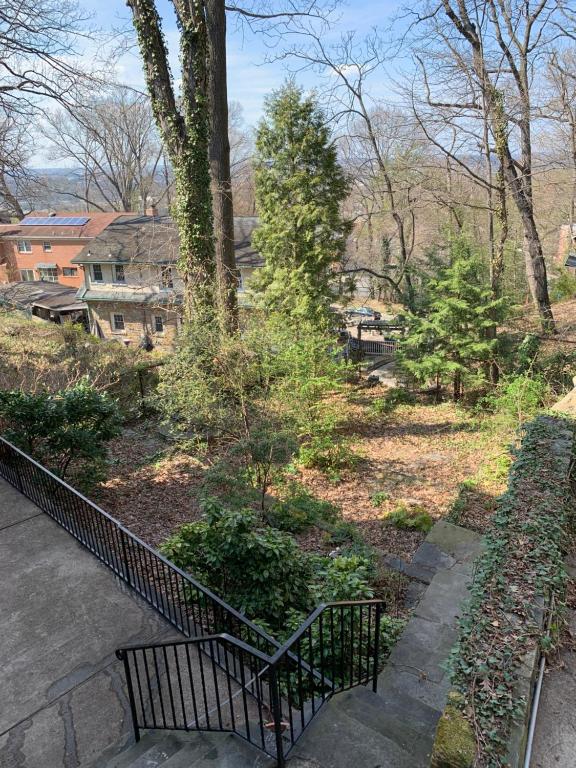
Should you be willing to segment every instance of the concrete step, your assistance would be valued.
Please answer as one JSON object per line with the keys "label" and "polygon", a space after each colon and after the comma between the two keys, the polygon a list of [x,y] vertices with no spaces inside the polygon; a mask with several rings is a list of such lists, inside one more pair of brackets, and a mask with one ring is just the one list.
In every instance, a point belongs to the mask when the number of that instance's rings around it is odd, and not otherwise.
{"label": "concrete step", "polygon": [[290,753],[289,768],[303,768],[311,765],[317,768],[350,768],[355,765],[364,768],[423,768],[427,763],[417,762],[412,754],[362,720],[348,714],[345,707],[338,703],[336,697],[324,706],[323,710],[309,726]]}
{"label": "concrete step", "polygon": [[401,748],[412,755],[414,766],[428,766],[433,742],[433,737],[439,716],[436,710],[409,696],[401,693],[392,695],[385,690],[381,696],[365,688],[357,688],[335,697],[334,704],[343,710],[347,716],[354,719],[396,743]]}
{"label": "concrete step", "polygon": [[232,733],[188,732],[171,732],[167,735],[156,732],[145,734],[139,742],[107,763],[105,768],[274,768],[275,761]]}
{"label": "concrete step", "polygon": [[169,759],[180,750],[182,744],[179,738],[171,735],[167,736],[156,733],[144,735],[142,739],[127,750],[119,754],[106,764],[106,768],[157,768],[157,766],[164,766]]}

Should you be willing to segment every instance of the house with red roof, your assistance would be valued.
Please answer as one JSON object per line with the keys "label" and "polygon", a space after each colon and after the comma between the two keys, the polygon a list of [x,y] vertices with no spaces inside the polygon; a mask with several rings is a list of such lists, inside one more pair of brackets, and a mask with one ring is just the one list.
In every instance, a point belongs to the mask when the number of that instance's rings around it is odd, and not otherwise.
{"label": "house with red roof", "polygon": [[0,282],[33,281],[57,282],[63,285],[78,288],[84,284],[83,267],[71,262],[88,244],[118,218],[127,214],[118,212],[51,212],[47,214],[40,212],[35,212],[28,215],[16,224],[0,224]]}

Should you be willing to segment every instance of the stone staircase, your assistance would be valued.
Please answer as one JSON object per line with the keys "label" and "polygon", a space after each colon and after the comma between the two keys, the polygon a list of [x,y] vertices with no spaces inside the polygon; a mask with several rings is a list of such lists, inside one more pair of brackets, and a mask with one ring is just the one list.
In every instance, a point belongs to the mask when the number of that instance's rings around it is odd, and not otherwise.
{"label": "stone staircase", "polygon": [[[429,765],[437,722],[445,705],[450,685],[445,665],[457,637],[458,622],[481,547],[481,537],[473,532],[442,521],[436,524],[409,565],[398,561],[389,564],[415,579],[420,599],[378,682],[378,693],[359,687],[333,697],[306,730],[291,752],[287,763],[290,768],[423,768]],[[220,733],[147,733],[139,743],[107,763],[102,763],[102,768],[266,768],[276,762],[236,736]]]}

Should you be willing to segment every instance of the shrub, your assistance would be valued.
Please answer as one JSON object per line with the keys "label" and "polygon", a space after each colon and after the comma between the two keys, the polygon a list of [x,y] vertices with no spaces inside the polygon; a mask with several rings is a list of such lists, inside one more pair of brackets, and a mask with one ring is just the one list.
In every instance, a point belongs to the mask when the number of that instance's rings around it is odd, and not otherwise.
{"label": "shrub", "polygon": [[434,524],[434,520],[430,515],[423,507],[417,505],[411,506],[401,503],[387,515],[386,521],[401,529],[415,530],[428,533]]}
{"label": "shrub", "polygon": [[374,507],[379,507],[383,505],[389,498],[389,494],[384,491],[379,491],[374,493],[371,498],[371,502]]}
{"label": "shrub", "polygon": [[73,387],[53,394],[47,392],[34,394],[17,391],[0,391],[0,418],[5,437],[63,478],[73,474],[77,483],[85,487],[103,477],[106,452],[105,443],[120,432],[120,416],[116,404],[105,394],[97,391],[85,380]]}
{"label": "shrub", "polygon": [[563,269],[555,280],[551,281],[550,290],[550,297],[553,302],[557,302],[573,298],[576,294],[576,276],[566,269]]}
{"label": "shrub", "polygon": [[370,599],[374,597],[374,592],[369,580],[374,577],[374,570],[373,565],[369,558],[355,555],[324,559],[319,570],[316,575],[316,584],[313,590],[317,602],[330,602],[360,600]]}
{"label": "shrub", "polygon": [[301,465],[306,468],[315,468],[330,473],[337,473],[342,470],[351,469],[357,465],[361,458],[351,448],[351,440],[335,436],[321,435],[313,437],[301,446],[299,453],[299,460]]}
{"label": "shrub", "polygon": [[232,510],[213,499],[203,502],[203,519],[183,526],[161,546],[161,551],[180,567],[189,571],[235,607],[254,619],[259,618],[276,628],[282,624],[289,609],[307,610],[310,604],[311,567],[308,559],[299,549],[293,538],[285,532],[261,524],[260,516],[252,509]]}
{"label": "shrub", "polygon": [[538,375],[534,376],[525,373],[518,375],[505,377],[501,381],[495,393],[484,400],[496,411],[515,423],[520,424],[532,417],[542,408],[549,390],[548,385],[544,379]]}
{"label": "shrub", "polygon": [[283,530],[297,533],[321,521],[334,522],[340,517],[340,510],[334,505],[329,502],[318,499],[313,496],[300,484],[293,481],[288,484],[288,491],[286,497],[275,502],[266,513],[266,518],[270,525]]}

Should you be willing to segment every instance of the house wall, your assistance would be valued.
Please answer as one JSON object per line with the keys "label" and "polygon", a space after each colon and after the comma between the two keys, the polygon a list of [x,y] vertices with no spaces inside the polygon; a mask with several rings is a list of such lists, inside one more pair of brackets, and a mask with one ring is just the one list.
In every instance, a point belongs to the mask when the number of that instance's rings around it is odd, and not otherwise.
{"label": "house wall", "polygon": [[[162,282],[162,271],[160,266],[143,264],[127,263],[123,265],[124,281],[118,281],[114,264],[103,263],[99,265],[102,273],[102,281],[94,280],[94,272],[93,265],[85,264],[85,287],[97,290],[112,290],[118,294],[120,300],[122,288],[132,291],[136,288],[141,288],[147,293],[161,293],[164,289]],[[175,267],[171,267],[171,272],[173,287],[168,290],[183,292],[183,282],[179,276]]]}
{"label": "house wall", "polygon": [[[16,240],[3,239],[3,246],[8,255],[7,260],[13,262],[18,271],[17,280],[21,280],[19,271],[25,269],[34,270],[34,279],[40,280],[40,275],[34,266],[39,263],[55,263],[58,269],[57,280],[60,284],[78,288],[83,284],[83,272],[79,265],[71,264],[71,259],[78,255],[87,242],[86,240],[60,241],[46,237],[45,240],[51,243],[52,250],[46,253],[43,249],[43,240],[35,240],[29,237],[22,236],[17,239],[30,240],[32,251],[28,253],[19,253]],[[74,269],[78,272],[73,276],[63,274],[63,268]]]}
{"label": "house wall", "polygon": [[[164,348],[169,348],[173,345],[178,329],[179,320],[175,311],[157,307],[118,300],[105,302],[92,301],[88,302],[91,332],[103,339],[113,339],[136,346],[140,344],[144,335],[148,335],[155,347]],[[115,330],[112,323],[112,317],[113,313],[122,314],[124,319],[124,330]],[[154,316],[162,316],[164,324],[164,333],[158,333],[155,328]]]}

